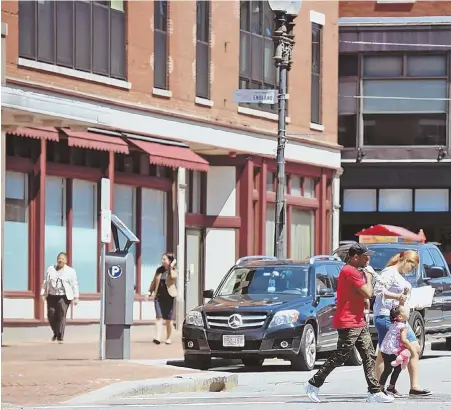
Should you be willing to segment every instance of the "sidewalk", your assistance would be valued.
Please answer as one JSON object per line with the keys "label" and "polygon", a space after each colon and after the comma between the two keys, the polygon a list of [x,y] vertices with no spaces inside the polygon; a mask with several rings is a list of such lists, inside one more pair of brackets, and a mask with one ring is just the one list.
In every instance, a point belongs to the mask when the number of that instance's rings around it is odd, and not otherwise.
{"label": "sidewalk", "polygon": [[[50,341],[50,331],[46,332],[49,338],[37,340],[35,338],[18,341],[6,340],[2,349],[2,404],[28,405],[53,404],[68,400],[72,397],[87,393],[116,382],[169,377],[178,374],[196,372],[183,369],[160,367],[113,360],[99,361],[95,328],[85,333],[74,326],[66,328],[67,340],[62,344]],[[174,333],[172,345],[161,344],[157,346],[152,343],[153,335],[153,328],[148,327],[132,332],[131,360],[151,360],[179,358],[184,357],[179,333]]]}

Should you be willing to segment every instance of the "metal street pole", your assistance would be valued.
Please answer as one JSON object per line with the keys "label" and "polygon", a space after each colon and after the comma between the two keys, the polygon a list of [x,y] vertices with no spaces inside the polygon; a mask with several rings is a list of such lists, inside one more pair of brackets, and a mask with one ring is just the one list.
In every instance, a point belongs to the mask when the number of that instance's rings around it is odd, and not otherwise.
{"label": "metal street pole", "polygon": [[274,62],[279,71],[278,116],[277,164],[275,226],[274,249],[274,254],[277,258],[282,259],[286,257],[286,207],[285,190],[286,186],[285,177],[285,160],[286,132],[286,111],[287,89],[287,74],[291,67],[292,54],[294,42],[293,29],[294,25],[293,21],[295,17],[282,10],[274,10],[276,23],[276,28],[274,32],[273,39],[275,46]]}

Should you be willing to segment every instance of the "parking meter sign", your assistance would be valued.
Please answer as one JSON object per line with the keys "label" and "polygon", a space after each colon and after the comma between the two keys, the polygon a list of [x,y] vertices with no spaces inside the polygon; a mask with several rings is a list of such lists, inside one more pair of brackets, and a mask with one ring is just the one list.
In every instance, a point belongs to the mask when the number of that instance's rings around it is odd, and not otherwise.
{"label": "parking meter sign", "polygon": [[122,273],[122,268],[118,265],[114,265],[108,268],[108,276],[113,279],[116,279],[121,277]]}

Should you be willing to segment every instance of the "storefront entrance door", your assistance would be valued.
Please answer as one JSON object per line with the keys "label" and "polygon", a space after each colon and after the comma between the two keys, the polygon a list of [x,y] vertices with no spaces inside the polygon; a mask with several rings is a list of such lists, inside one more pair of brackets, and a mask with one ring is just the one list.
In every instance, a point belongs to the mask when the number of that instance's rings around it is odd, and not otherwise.
{"label": "storefront entrance door", "polygon": [[201,290],[203,266],[202,260],[203,250],[203,234],[201,230],[186,230],[186,254],[185,283],[185,313],[200,305],[201,301],[201,296],[202,288]]}

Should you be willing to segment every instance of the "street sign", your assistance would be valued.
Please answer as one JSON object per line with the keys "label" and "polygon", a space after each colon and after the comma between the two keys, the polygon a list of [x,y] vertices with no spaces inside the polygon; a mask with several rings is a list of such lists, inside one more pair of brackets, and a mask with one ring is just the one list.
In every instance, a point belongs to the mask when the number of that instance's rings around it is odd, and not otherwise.
{"label": "street sign", "polygon": [[122,273],[122,268],[118,265],[114,265],[108,268],[108,276],[113,279],[116,279],[121,277]]}
{"label": "street sign", "polygon": [[277,90],[266,89],[240,89],[234,90],[233,97],[233,101],[237,103],[249,103],[274,104],[277,102],[278,92]]}

